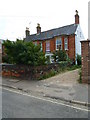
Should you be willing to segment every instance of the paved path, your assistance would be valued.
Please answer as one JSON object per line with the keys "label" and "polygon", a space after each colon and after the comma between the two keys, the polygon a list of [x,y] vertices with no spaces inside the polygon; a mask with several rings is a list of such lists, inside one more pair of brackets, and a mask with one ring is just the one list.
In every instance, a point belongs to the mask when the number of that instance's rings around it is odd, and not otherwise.
{"label": "paved path", "polygon": [[45,80],[42,81],[44,82],[48,82],[46,83],[50,82],[56,84],[62,84],[67,85],[68,83],[68,85],[72,84],[70,85],[74,84],[78,84],[79,74],[79,69],[71,71],[70,71],[63,73],[61,73],[53,77],[49,78]]}

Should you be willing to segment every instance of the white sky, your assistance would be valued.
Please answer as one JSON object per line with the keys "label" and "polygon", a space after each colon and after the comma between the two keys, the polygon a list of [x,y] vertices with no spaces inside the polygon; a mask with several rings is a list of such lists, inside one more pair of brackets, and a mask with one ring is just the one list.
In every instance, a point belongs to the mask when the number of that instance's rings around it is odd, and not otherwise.
{"label": "white sky", "polygon": [[29,27],[30,31],[30,34],[32,34],[36,33],[36,29],[37,23],[40,23],[41,29],[41,31],[45,31],[51,29],[59,27],[66,25],[73,24],[75,21],[75,17],[74,17],[76,8],[79,12],[80,20],[80,25],[86,40],[88,37],[88,4],[89,0],[0,0],[0,39],[3,39],[16,40],[16,38],[23,39],[24,36],[25,38],[25,31],[26,27]]}

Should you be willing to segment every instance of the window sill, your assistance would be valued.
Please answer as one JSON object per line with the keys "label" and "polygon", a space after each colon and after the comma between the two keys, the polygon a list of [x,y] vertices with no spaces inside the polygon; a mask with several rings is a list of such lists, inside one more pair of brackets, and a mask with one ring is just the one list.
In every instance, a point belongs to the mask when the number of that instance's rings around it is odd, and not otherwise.
{"label": "window sill", "polygon": [[[59,49],[56,49],[57,52]],[[62,50],[61,48],[60,50]]]}
{"label": "window sill", "polygon": [[70,49],[65,49],[65,51],[68,51]]}
{"label": "window sill", "polygon": [[46,51],[46,53],[50,53],[52,51]]}

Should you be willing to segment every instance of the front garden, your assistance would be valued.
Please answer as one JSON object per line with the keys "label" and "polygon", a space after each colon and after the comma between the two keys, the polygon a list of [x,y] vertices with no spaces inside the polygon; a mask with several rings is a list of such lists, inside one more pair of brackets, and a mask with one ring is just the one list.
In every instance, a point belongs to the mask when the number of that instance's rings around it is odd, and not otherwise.
{"label": "front garden", "polygon": [[51,63],[47,62],[47,58],[45,58],[45,55],[42,50],[41,52],[40,45],[35,46],[32,42],[25,42],[21,40],[17,40],[16,42],[12,42],[8,40],[3,43],[4,47],[3,61],[4,63],[8,63],[8,65],[6,65],[4,64],[2,68],[2,74],[3,76],[12,77],[16,77],[22,79],[33,79],[40,80],[48,78],[58,74],[66,71],[73,70],[80,68],[81,68],[81,58],[78,54],[77,57],[77,61],[78,65],[74,65],[72,61],[68,58],[66,52],[61,50],[57,51],[54,51],[53,55],[54,63],[50,64]]}

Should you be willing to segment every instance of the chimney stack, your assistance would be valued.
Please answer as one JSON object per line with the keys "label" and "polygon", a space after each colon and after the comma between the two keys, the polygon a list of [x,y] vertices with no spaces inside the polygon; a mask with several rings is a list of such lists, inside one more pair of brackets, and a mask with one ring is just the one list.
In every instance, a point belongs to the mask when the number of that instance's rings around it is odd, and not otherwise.
{"label": "chimney stack", "polygon": [[76,12],[75,19],[75,24],[79,24],[79,17],[77,9],[75,12]]}
{"label": "chimney stack", "polygon": [[26,32],[25,30],[26,37],[30,35],[29,27],[28,29],[26,26]]}
{"label": "chimney stack", "polygon": [[36,29],[37,27],[37,34],[40,34],[41,32],[41,28],[39,23],[38,22]]}

